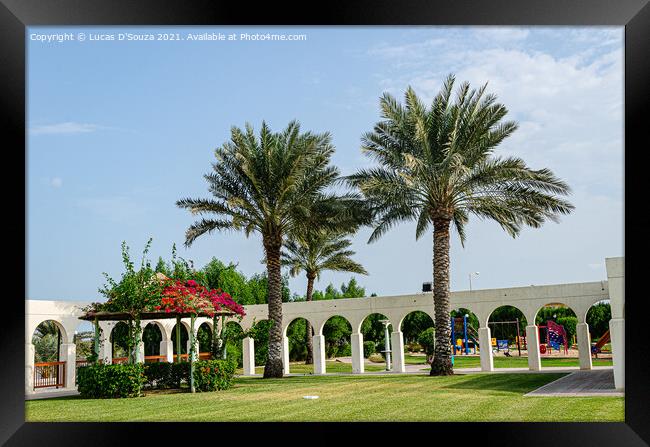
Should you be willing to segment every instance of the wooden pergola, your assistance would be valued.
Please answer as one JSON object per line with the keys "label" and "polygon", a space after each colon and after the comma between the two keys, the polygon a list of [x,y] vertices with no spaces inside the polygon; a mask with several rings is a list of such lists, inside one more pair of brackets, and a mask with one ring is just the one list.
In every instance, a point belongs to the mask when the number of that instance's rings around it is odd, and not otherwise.
{"label": "wooden pergola", "polygon": [[[176,318],[176,348],[179,359],[181,350],[181,342],[180,327],[182,318],[190,318],[191,323],[189,334],[189,340],[192,352],[195,350],[195,341],[194,332],[195,318],[200,317],[229,316],[235,315],[235,312],[221,310],[210,314],[203,312],[194,313],[182,312],[150,311],[145,311],[140,313],[140,321],[145,320],[168,319]],[[102,311],[98,312],[90,311],[84,315],[79,317],[79,319],[93,322],[94,330],[94,342],[95,354],[98,359],[99,356],[99,321],[129,321],[135,319],[131,313],[125,312],[114,312]],[[190,365],[190,392],[195,393],[193,372],[194,374],[194,357],[193,353],[188,353]]]}

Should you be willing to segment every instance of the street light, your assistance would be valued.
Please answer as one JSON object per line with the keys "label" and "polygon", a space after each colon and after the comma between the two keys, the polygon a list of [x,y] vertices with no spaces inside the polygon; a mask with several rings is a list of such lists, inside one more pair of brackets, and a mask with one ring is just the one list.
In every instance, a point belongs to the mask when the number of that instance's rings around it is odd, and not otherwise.
{"label": "street light", "polygon": [[473,273],[469,273],[468,278],[469,276],[469,281],[470,293],[472,290],[472,275],[474,275],[478,276],[479,274],[479,272],[471,272]]}
{"label": "street light", "polygon": [[390,323],[390,321],[386,319],[378,321],[384,325],[385,337],[385,347],[384,351],[386,363],[386,371],[391,371],[391,355],[390,340],[388,326]]}

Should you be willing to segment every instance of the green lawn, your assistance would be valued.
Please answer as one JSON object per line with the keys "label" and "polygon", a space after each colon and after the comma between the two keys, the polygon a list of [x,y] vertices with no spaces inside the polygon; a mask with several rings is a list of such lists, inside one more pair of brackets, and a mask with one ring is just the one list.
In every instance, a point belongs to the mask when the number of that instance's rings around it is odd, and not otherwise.
{"label": "green lawn", "polygon": [[[522,357],[515,356],[511,357],[494,357],[494,368],[505,368],[528,367],[527,357]],[[542,358],[541,363],[543,367],[579,366],[579,362],[577,358]],[[473,368],[480,367],[480,356],[454,356],[454,368]],[[420,364],[425,365],[425,357],[406,354],[405,361],[408,364]],[[592,358],[592,366],[610,366],[613,364],[611,359],[598,359]]]}
{"label": "green lawn", "polygon": [[[128,399],[83,399],[76,397],[26,401],[26,421],[295,421],[624,421],[624,400],[617,397],[585,397],[577,398],[523,397],[524,394],[562,376],[562,374],[548,373],[543,374],[483,374],[434,377],[419,375],[325,376],[293,376],[280,379],[264,379],[255,377],[237,378],[233,388],[224,391],[192,394],[185,392],[149,392],[145,397]],[[320,399],[312,400],[303,399],[304,395],[319,395]]]}

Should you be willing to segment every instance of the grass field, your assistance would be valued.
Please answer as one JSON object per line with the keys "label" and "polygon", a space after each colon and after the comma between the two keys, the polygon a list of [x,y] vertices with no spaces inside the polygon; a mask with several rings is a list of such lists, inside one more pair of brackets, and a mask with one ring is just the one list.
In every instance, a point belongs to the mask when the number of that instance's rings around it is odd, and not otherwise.
{"label": "grass field", "polygon": [[[520,357],[514,356],[512,357],[494,357],[493,359],[495,368],[511,368],[522,367],[524,368],[528,366],[528,361],[526,357]],[[579,366],[579,362],[577,358],[542,358],[541,363],[543,367]],[[454,356],[454,368],[471,368],[480,367],[480,358],[477,356]],[[407,354],[404,361],[408,364],[420,364],[425,365],[425,356],[416,356]],[[610,366],[613,364],[611,359],[592,359],[592,366]]]}
{"label": "grass field", "polygon": [[[508,374],[483,374],[436,377],[408,375],[338,376],[293,376],[280,379],[237,378],[232,389],[218,392],[192,394],[185,392],[150,392],[142,398],[98,400],[75,397],[26,401],[26,421],[137,421],[624,421],[624,398],[612,397],[583,397],[577,398],[523,397],[524,394],[562,376],[554,373],[536,374]],[[319,395],[319,399],[311,400],[303,399],[307,395]]]}

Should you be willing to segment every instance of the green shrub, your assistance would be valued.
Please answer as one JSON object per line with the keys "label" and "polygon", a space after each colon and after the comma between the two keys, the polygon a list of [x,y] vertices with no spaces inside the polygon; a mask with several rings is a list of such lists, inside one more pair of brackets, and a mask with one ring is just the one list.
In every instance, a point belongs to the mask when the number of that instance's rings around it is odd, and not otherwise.
{"label": "green shrub", "polygon": [[188,383],[190,367],[188,362],[175,363],[163,362],[157,363],[147,363],[144,367],[144,372],[146,379],[145,383],[147,387],[152,388],[164,389],[173,388],[180,388],[182,383]]}
{"label": "green shrub", "polygon": [[434,328],[428,328],[421,333],[418,338],[418,343],[421,345],[428,357],[432,356],[434,353],[434,342],[435,332]]}
{"label": "green shrub", "polygon": [[405,352],[410,352],[417,353],[422,351],[422,346],[418,343],[413,342],[405,345]]}
{"label": "green shrub", "polygon": [[233,377],[237,364],[235,360],[226,359],[228,360],[209,360],[196,362],[194,366],[194,383],[196,391],[213,391],[226,389],[231,386]]}
{"label": "green shrub", "polygon": [[338,357],[349,356],[351,356],[351,345],[347,343],[339,347],[337,354]]}
{"label": "green shrub", "polygon": [[79,367],[78,378],[78,390],[81,396],[85,398],[114,398],[135,397],[140,396],[142,387],[146,380],[143,364],[99,364]]}
{"label": "green shrub", "polygon": [[368,357],[376,352],[376,346],[375,342],[371,341],[365,341],[363,344],[363,354],[365,358],[369,358]]}
{"label": "green shrub", "polygon": [[376,353],[372,354],[367,358],[372,362],[375,363],[383,363],[386,361],[385,360],[382,354]]}
{"label": "green shrub", "polygon": [[243,367],[243,359],[242,350],[240,345],[232,344],[227,344],[227,359],[231,359],[237,362],[237,367]]}

